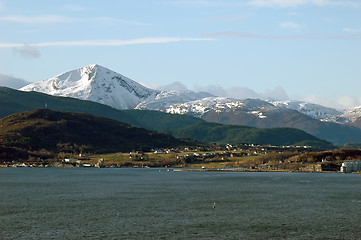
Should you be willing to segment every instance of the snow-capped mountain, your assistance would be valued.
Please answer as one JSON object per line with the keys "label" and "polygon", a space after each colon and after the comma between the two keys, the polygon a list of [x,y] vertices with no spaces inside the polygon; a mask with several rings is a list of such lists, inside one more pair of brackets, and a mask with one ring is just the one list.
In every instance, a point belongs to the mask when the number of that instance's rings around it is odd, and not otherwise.
{"label": "snow-capped mountain", "polygon": [[247,99],[241,100],[229,98],[218,97],[206,92],[184,91],[177,90],[169,91],[161,91],[147,88],[136,82],[120,74],[98,65],[94,64],[82,68],[66,72],[49,79],[33,83],[21,88],[20,90],[41,92],[52,95],[70,97],[97,102],[119,109],[130,109],[153,110],[176,114],[188,114],[201,118],[206,114],[210,112],[216,113],[227,112],[250,114],[264,120],[271,111],[280,111],[284,109],[294,110],[321,121],[340,123],[353,122],[361,117],[361,107],[346,111],[342,111],[326,107],[316,104],[298,101],[265,101],[257,99]]}
{"label": "snow-capped mountain", "polygon": [[345,118],[350,120],[352,122],[356,121],[357,119],[361,118],[361,106],[357,106],[359,107],[356,107],[352,109],[346,110],[341,116]]}
{"label": "snow-capped mountain", "polygon": [[131,109],[141,102],[150,99],[154,99],[159,92],[159,91],[147,88],[128,78],[118,73],[112,71],[99,65],[94,64],[78,69],[63,73],[49,79],[33,83],[21,88],[22,91],[35,91],[57,96],[71,97],[84,100],[88,100],[104,104],[119,109]]}
{"label": "snow-capped mountain", "polygon": [[269,100],[267,101],[274,105],[280,107],[292,109],[312,117],[312,118],[327,122],[332,122],[343,123],[347,121],[347,119],[341,116],[343,112],[335,109],[316,104],[306,102],[298,101],[271,101]]}
{"label": "snow-capped mountain", "polygon": [[215,97],[211,94],[206,92],[184,91],[178,90],[173,90],[171,91],[163,91],[160,93],[156,95],[155,99],[151,100],[144,101],[138,104],[135,108],[135,109],[146,110],[153,110],[167,112],[170,106],[174,104],[181,104],[193,101],[210,97]]}
{"label": "snow-capped mountain", "polygon": [[211,111],[216,112],[220,112],[241,111],[258,116],[260,118],[264,118],[268,117],[263,112],[275,108],[273,105],[264,101],[256,99],[252,99],[238,100],[230,98],[214,97],[209,97],[199,100],[192,101],[180,104],[174,104],[170,105],[166,112],[174,114],[189,114],[201,118],[205,114]]}

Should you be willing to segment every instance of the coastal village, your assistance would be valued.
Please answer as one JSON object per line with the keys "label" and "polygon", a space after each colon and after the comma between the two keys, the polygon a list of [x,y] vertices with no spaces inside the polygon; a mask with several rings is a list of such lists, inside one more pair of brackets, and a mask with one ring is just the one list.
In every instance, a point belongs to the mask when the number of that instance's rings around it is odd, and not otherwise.
{"label": "coastal village", "polygon": [[95,168],[118,168],[122,167],[141,168],[148,168],[152,167],[161,168],[175,168],[183,171],[276,171],[299,172],[325,172],[358,173],[361,171],[361,160],[355,159],[344,159],[337,157],[328,156],[312,160],[304,158],[305,154],[315,151],[311,146],[263,146],[255,144],[245,144],[237,146],[229,144],[223,145],[216,145],[206,147],[182,148],[175,148],[153,149],[149,152],[137,151],[133,151],[126,153],[118,153],[97,155],[81,153],[69,155],[61,159],[54,160],[32,159],[23,162],[13,161],[3,162],[0,167],[72,167]]}

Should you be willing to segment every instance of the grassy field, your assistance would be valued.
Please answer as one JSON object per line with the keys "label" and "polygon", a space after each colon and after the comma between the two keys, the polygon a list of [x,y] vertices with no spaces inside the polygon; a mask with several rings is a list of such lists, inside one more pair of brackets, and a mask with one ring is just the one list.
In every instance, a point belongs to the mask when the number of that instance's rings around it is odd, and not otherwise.
{"label": "grassy field", "polygon": [[104,159],[105,166],[137,167],[180,167],[199,168],[203,167],[212,168],[218,168],[242,166],[247,166],[252,165],[258,162],[259,156],[245,156],[231,157],[223,151],[209,152],[196,152],[188,151],[190,152],[174,153],[167,153],[159,154],[151,152],[135,154],[125,153],[115,153],[96,155],[87,156],[90,160],[84,162],[92,164],[96,164],[99,159]]}
{"label": "grassy field", "polygon": [[253,147],[251,148],[241,148],[225,150],[213,149],[201,150],[201,148],[196,148],[192,150],[186,149],[177,152],[165,150],[161,153],[149,152],[144,152],[97,154],[91,154],[81,157],[65,155],[58,159],[70,158],[81,160],[84,167],[85,164],[97,166],[100,159],[103,159],[105,167],[172,167],[195,168],[230,168],[276,170],[299,171],[326,171],[327,169],[336,170],[340,168],[342,161],[347,160],[359,160],[361,155],[361,150],[352,150],[342,149],[330,151],[315,152],[309,152],[308,149],[301,151],[298,149],[270,149],[263,147]]}

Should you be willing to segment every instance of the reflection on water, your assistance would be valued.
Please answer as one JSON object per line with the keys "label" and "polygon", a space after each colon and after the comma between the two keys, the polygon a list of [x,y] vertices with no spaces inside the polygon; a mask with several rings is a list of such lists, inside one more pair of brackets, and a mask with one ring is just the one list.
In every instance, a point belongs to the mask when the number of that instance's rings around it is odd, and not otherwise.
{"label": "reflection on water", "polygon": [[81,238],[102,239],[360,239],[361,227],[361,176],[350,174],[229,172],[168,172],[155,169],[74,169],[56,168],[12,169],[0,169],[0,239],[77,239]]}

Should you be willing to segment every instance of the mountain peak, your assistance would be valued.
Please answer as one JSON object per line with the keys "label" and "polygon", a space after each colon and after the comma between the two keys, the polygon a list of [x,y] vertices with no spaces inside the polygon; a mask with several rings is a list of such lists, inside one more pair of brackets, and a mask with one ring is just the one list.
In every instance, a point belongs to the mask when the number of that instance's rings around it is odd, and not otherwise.
{"label": "mountain peak", "polygon": [[147,88],[136,82],[122,75],[97,64],[91,64],[81,68],[69,71],[58,75],[52,78],[30,84],[20,89],[23,91],[35,91],[57,96],[61,96],[70,97],[102,103],[118,109],[128,109],[133,108],[142,101],[150,99],[154,99],[158,91]]}

